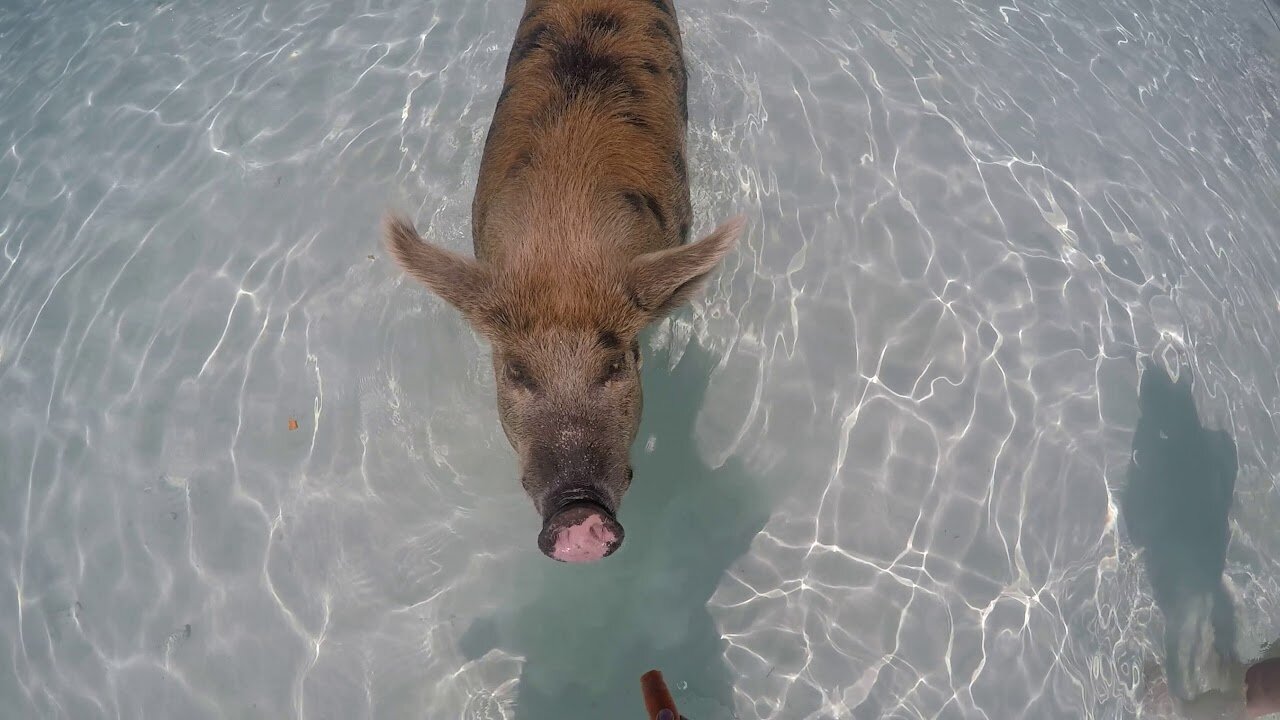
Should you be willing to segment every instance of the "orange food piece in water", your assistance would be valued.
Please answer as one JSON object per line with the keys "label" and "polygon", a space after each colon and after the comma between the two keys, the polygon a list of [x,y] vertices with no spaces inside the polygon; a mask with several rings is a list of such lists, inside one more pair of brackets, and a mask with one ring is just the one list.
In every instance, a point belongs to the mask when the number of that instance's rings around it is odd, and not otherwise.
{"label": "orange food piece in water", "polygon": [[288,422],[288,429],[291,431],[297,430],[299,427],[298,421],[294,418],[290,418]]}
{"label": "orange food piece in water", "polygon": [[657,720],[664,710],[669,712],[672,717],[679,717],[674,701],[669,691],[661,672],[657,670],[651,670],[643,675],[641,679],[642,690],[647,712],[652,720]]}

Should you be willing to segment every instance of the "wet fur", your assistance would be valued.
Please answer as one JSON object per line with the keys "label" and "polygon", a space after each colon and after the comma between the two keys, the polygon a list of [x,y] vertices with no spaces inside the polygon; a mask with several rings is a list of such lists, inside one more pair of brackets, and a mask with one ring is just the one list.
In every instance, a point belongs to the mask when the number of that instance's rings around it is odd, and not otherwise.
{"label": "wet fur", "polygon": [[[580,248],[582,238],[607,236],[614,249],[630,256],[686,242],[691,220],[685,149],[687,114],[687,80],[675,10],[665,0],[530,0],[519,25],[508,63],[505,81],[486,142],[472,212],[476,257],[486,261],[504,252],[503,239],[524,230],[527,218],[539,218],[539,225],[556,227],[563,234],[521,247],[535,252],[532,261],[552,261],[565,244]],[[627,227],[641,232],[617,232]]]}

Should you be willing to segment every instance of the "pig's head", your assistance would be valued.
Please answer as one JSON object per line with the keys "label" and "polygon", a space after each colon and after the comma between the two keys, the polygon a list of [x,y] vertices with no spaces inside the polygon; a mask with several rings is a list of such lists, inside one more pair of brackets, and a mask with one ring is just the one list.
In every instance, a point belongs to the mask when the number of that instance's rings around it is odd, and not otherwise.
{"label": "pig's head", "polygon": [[512,252],[490,265],[423,242],[409,222],[393,217],[387,221],[387,246],[403,269],[453,306],[491,342],[499,413],[505,434],[518,456],[522,485],[544,521],[537,545],[548,557],[565,562],[594,562],[614,553],[625,537],[616,513],[632,479],[630,448],[638,431],[642,407],[639,332],[690,300],[736,241],[744,221],[735,217],[698,242],[632,257],[596,258],[574,267],[547,261],[535,252]]}

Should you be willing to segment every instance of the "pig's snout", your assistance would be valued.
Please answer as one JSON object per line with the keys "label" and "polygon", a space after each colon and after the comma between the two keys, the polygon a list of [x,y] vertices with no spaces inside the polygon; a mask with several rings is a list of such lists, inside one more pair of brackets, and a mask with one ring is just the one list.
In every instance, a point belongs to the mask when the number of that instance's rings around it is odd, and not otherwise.
{"label": "pig's snout", "polygon": [[536,448],[529,457],[522,483],[543,516],[543,526],[538,537],[539,550],[556,561],[572,563],[587,563],[599,561],[617,550],[624,538],[623,528],[616,518],[618,504],[630,485],[633,473],[625,454],[604,449],[600,443],[582,443],[583,430],[568,424],[557,443]]}
{"label": "pig's snout", "polygon": [[538,540],[539,549],[550,558],[567,563],[589,563],[598,561],[610,555],[620,547],[624,538],[623,528],[601,498],[590,492],[570,492],[561,493],[548,507],[552,509],[546,516]]}

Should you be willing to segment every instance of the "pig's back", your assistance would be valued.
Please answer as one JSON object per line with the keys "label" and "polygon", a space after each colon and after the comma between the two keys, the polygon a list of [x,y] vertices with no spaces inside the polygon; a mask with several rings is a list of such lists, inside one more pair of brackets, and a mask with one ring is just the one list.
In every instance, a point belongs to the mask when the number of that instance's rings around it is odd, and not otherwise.
{"label": "pig's back", "polygon": [[[630,250],[640,252],[676,245],[687,240],[691,216],[686,168],[687,80],[675,10],[668,0],[528,0],[508,61],[505,82],[486,141],[473,207],[473,239],[477,256],[484,260],[498,253],[501,242],[584,243],[601,234],[601,228],[626,225]],[[570,245],[554,250],[574,252]]]}

